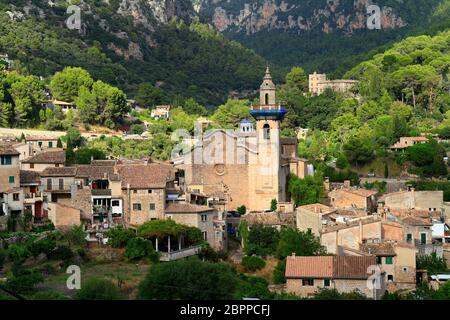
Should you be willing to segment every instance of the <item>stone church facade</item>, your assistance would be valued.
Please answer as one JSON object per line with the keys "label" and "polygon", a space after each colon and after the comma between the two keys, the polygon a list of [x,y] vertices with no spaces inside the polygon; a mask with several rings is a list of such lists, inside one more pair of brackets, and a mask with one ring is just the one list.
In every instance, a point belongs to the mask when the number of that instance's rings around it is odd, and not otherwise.
{"label": "stone church facade", "polygon": [[213,130],[202,134],[192,149],[174,161],[176,168],[184,170],[186,191],[201,194],[225,202],[227,210],[233,210],[242,205],[246,206],[247,210],[258,211],[269,209],[272,199],[282,202],[287,202],[287,179],[290,173],[297,174],[299,160],[297,156],[297,144],[296,140],[281,138],[280,131],[281,122],[287,112],[276,101],[276,87],[267,68],[260,90],[260,104],[256,106],[251,106],[250,114],[255,120],[255,129],[252,122],[245,118],[241,123],[239,130]]}

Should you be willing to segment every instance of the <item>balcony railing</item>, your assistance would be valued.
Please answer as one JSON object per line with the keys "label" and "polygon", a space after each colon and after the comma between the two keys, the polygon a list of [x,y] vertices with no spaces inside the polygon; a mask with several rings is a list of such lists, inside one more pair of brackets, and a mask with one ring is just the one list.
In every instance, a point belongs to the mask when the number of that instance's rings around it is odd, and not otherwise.
{"label": "balcony railing", "polygon": [[170,253],[166,252],[161,252],[160,250],[161,258],[160,256],[160,261],[165,261],[165,262],[178,260],[181,259],[195,255],[199,253],[201,246],[195,246],[191,247],[176,251],[171,251]]}
{"label": "balcony railing", "polygon": [[24,198],[27,199],[31,199],[40,198],[42,197],[42,193],[40,192],[36,192],[34,193],[25,193]]}
{"label": "balcony railing", "polygon": [[65,184],[51,184],[53,185],[44,184],[44,188],[45,192],[70,192],[73,184],[63,183]]}
{"label": "balcony railing", "polygon": [[91,192],[92,196],[111,196],[111,189],[92,189]]}

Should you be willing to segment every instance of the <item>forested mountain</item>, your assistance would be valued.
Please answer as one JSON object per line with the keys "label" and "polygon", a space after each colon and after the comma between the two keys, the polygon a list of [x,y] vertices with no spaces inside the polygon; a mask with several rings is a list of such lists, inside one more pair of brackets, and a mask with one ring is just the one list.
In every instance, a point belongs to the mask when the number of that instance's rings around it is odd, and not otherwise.
{"label": "forested mountain", "polygon": [[[366,60],[376,51],[381,53],[389,45],[409,35],[421,34],[433,24],[449,23],[448,19],[449,1],[441,0],[378,0],[374,1],[364,0],[255,0],[202,0],[198,10],[201,17],[213,25],[227,36],[244,44],[269,60],[282,66],[290,67],[294,65],[300,65],[308,72],[317,71],[331,73],[332,77],[341,76],[358,62]],[[371,14],[367,14],[367,7],[372,4],[379,6],[381,10],[381,29],[368,30],[367,21]]]}
{"label": "forested mountain", "polygon": [[237,43],[228,40],[222,35],[206,25],[197,22],[195,12],[189,0],[117,0],[103,1],[91,0],[71,1],[81,9],[81,30],[70,30],[65,22],[75,12],[66,13],[70,1],[53,0],[11,1],[0,0],[0,51],[9,54],[10,59],[17,60],[16,67],[31,74],[47,77],[67,66],[82,66],[96,78],[118,86],[133,97],[140,84],[145,83],[147,91],[152,91],[154,103],[166,103],[191,97],[208,106],[217,105],[231,95],[239,96],[247,90],[252,90],[258,87],[265,62],[262,58]]}
{"label": "forested mountain", "polygon": [[[342,1],[270,0],[137,0],[0,0],[0,53],[7,53],[22,74],[31,74],[47,78],[67,66],[79,66],[87,70],[93,77],[119,87],[131,98],[145,98],[149,105],[165,103],[180,105],[188,98],[193,98],[202,105],[212,108],[226,101],[228,97],[251,97],[259,86],[266,59],[272,62],[276,83],[293,65],[300,65],[307,73],[315,70],[331,73],[331,77],[342,76],[359,62],[369,59],[377,52],[383,52],[391,42],[398,41],[408,34],[423,33],[425,29],[435,31],[448,27],[449,0],[381,0],[376,3],[382,7],[382,30],[370,30],[366,28],[366,8],[368,0]],[[80,29],[68,29],[67,22],[77,13],[67,9],[74,4],[80,9]]]}

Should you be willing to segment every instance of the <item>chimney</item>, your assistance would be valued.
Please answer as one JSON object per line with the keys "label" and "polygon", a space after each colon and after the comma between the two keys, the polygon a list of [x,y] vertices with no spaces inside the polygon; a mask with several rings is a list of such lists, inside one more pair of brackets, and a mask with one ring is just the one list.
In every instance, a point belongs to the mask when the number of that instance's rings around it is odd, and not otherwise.
{"label": "chimney", "polygon": [[294,252],[292,252],[292,257],[295,257],[296,255],[296,253]]}
{"label": "chimney", "polygon": [[350,188],[351,186],[351,181],[349,180],[345,180],[344,183],[344,188]]}

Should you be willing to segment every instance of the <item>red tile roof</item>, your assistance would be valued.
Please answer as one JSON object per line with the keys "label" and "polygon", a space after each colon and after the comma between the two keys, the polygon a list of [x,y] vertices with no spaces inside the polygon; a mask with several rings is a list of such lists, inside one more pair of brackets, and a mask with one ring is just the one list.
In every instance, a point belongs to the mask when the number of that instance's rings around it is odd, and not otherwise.
{"label": "red tile roof", "polygon": [[165,188],[168,181],[172,181],[175,179],[173,167],[169,165],[154,163],[146,165],[141,165],[137,164],[133,165],[122,165],[118,166],[118,172],[122,179],[122,188],[127,188],[128,184],[131,189],[142,189],[161,188]]}
{"label": "red tile roof", "polygon": [[374,256],[367,257],[349,256],[317,256],[299,257],[287,256],[286,272],[285,274],[287,278],[323,278],[346,279],[366,279],[372,274],[368,272],[369,267],[376,264],[376,257]]}
{"label": "red tile roof", "polygon": [[53,150],[49,150],[41,152],[22,161],[24,163],[40,163],[45,164],[49,163],[54,164],[64,164],[66,160],[66,154],[64,150],[60,149],[57,149]]}
{"label": "red tile roof", "polygon": [[286,274],[285,272],[287,278],[333,278],[333,256],[288,256],[286,263]]}
{"label": "red tile roof", "polygon": [[1,144],[0,147],[0,155],[20,155],[20,153],[10,144]]}
{"label": "red tile roof", "polygon": [[212,211],[215,209],[206,206],[202,206],[188,203],[184,202],[176,202],[174,203],[169,203],[165,209],[165,213],[199,213]]}
{"label": "red tile roof", "polygon": [[23,170],[20,170],[20,184],[33,184],[40,183],[40,174],[39,172]]}
{"label": "red tile roof", "polygon": [[413,226],[431,226],[433,225],[430,219],[423,219],[415,217],[408,217],[404,219],[401,221],[405,224]]}
{"label": "red tile roof", "polygon": [[369,267],[377,264],[375,256],[368,257],[350,256],[335,256],[334,259],[334,278],[341,279],[367,279],[372,273],[368,273]]}
{"label": "red tile roof", "polygon": [[41,173],[41,177],[75,177],[77,171],[77,167],[48,167]]}

